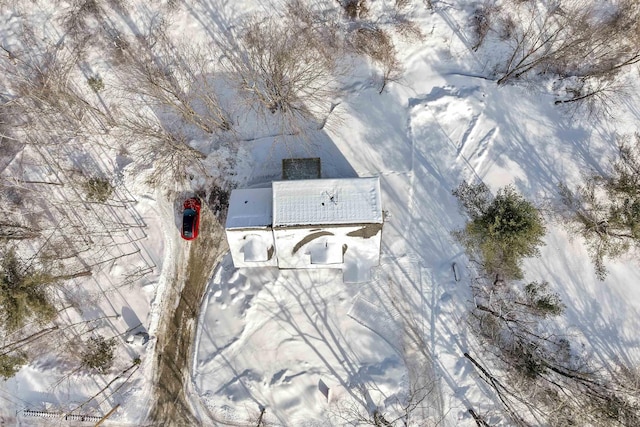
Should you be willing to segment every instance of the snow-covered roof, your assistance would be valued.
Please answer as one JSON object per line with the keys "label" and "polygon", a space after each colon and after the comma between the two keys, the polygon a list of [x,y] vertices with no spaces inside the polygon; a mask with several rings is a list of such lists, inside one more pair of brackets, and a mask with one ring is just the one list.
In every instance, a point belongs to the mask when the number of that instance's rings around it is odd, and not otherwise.
{"label": "snow-covered roof", "polygon": [[382,223],[382,214],[379,177],[367,178],[329,179],[284,181],[273,182],[273,227],[304,225],[350,224],[377,223]]}
{"label": "snow-covered roof", "polygon": [[272,188],[261,188],[259,189],[236,189],[231,192],[229,203],[229,209],[226,222],[226,229],[251,228],[259,228],[271,226],[272,220]]}

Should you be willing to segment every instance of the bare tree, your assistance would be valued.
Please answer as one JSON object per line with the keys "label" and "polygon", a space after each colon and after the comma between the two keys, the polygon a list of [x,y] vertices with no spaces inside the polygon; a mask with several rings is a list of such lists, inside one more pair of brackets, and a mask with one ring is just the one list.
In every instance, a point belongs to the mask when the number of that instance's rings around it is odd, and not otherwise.
{"label": "bare tree", "polygon": [[388,32],[374,26],[375,27],[363,27],[356,30],[352,36],[352,44],[356,52],[366,55],[373,60],[373,62],[380,66],[382,73],[382,81],[380,85],[379,93],[382,93],[389,82],[397,80],[400,76],[402,71],[402,67],[400,61],[398,60],[395,46]]}
{"label": "bare tree", "polygon": [[98,106],[88,101],[83,90],[74,83],[74,71],[83,55],[87,46],[81,45],[66,49],[60,46],[45,44],[26,38],[22,43],[32,46],[33,50],[12,54],[11,59],[0,56],[0,69],[4,78],[3,82],[11,95],[11,100],[2,106],[2,117],[15,128],[15,138],[21,142],[45,145],[69,140],[84,132],[97,134],[101,134],[108,130],[113,124],[107,113]]}
{"label": "bare tree", "polygon": [[625,75],[607,75],[603,76],[579,77],[563,79],[554,88],[558,98],[554,103],[557,105],[567,105],[573,107],[573,112],[584,111],[590,116],[600,117],[601,116],[610,117],[614,116],[616,108],[622,100],[628,99],[632,91],[632,86],[627,82],[632,77]]}
{"label": "bare tree", "polygon": [[544,68],[563,60],[564,55],[569,55],[576,45],[582,41],[576,37],[569,37],[564,34],[569,31],[554,10],[544,9],[535,2],[528,2],[514,8],[515,13],[506,12],[498,21],[504,29],[502,33],[508,36],[507,41],[510,45],[510,53],[505,62],[498,65],[501,76],[498,80],[498,84],[503,84],[517,79],[538,67]]}
{"label": "bare tree", "polygon": [[607,258],[614,259],[628,252],[633,247],[640,247],[640,155],[640,134],[621,136],[618,141],[618,157],[613,162],[610,172],[605,174],[593,174],[586,176],[584,184],[572,190],[562,183],[559,187],[562,205],[559,213],[569,227],[576,230],[585,240],[594,265],[597,277],[602,280],[606,277],[607,271],[604,263]]}
{"label": "bare tree", "polygon": [[[367,407],[354,400],[344,399],[331,403],[329,418],[332,424],[384,427],[417,426],[438,426],[441,420],[422,419],[418,413],[421,406],[426,405],[427,395],[431,392],[434,385],[430,383],[419,388],[412,388],[399,400],[389,403],[384,407],[375,406]],[[366,391],[358,390],[362,393]],[[367,398],[363,395],[363,400]]]}
{"label": "bare tree", "polygon": [[221,104],[215,87],[216,71],[211,60],[212,55],[197,46],[178,46],[169,39],[164,28],[158,28],[152,35],[139,39],[138,43],[129,45],[127,61],[120,68],[120,79],[127,98],[137,95],[141,97],[139,101],[154,108],[157,115],[174,114],[185,123],[193,125],[208,134],[221,130],[225,131],[231,128],[231,120]]}
{"label": "bare tree", "polygon": [[574,424],[612,426],[633,426],[640,420],[640,407],[637,397],[630,393],[633,388],[616,379],[607,366],[597,366],[571,345],[572,336],[558,332],[559,326],[554,324],[554,320],[563,312],[565,307],[557,294],[551,291],[547,283],[533,282],[525,285],[509,282],[502,282],[495,284],[482,284],[486,280],[481,278],[479,284],[472,286],[474,294],[474,306],[471,313],[470,322],[471,329],[479,339],[486,362],[465,352],[464,356],[473,364],[479,375],[494,391],[498,400],[515,425],[527,426],[531,424],[530,419],[539,424],[562,426]]}
{"label": "bare tree", "polygon": [[336,59],[328,46],[324,45],[317,27],[310,27],[288,15],[282,19],[268,18],[261,20],[255,18],[249,19],[240,31],[237,45],[221,44],[226,56],[224,64],[231,75],[235,76],[242,91],[249,95],[256,105],[270,112],[280,121],[282,128],[297,132],[306,121],[319,121],[323,113],[329,109],[330,102],[335,92],[335,83]]}
{"label": "bare tree", "polygon": [[133,40],[118,36],[122,46],[117,71],[119,79],[118,95],[125,106],[120,110],[118,131],[123,141],[129,141],[122,147],[139,163],[152,163],[154,167],[148,178],[149,182],[183,181],[195,175],[208,175],[202,163],[206,155],[188,144],[193,140],[210,140],[214,144],[234,149],[235,140],[232,119],[220,96],[221,86],[228,84],[222,71],[215,66],[215,52],[201,46],[178,43],[169,36],[166,22],[161,20],[158,25],[151,25],[147,32]]}
{"label": "bare tree", "polygon": [[[510,8],[503,8],[493,27],[496,33],[510,45],[510,53],[503,62],[498,64],[498,85],[514,81],[533,72],[542,73],[551,73],[562,78],[576,76],[582,79],[597,79],[610,78],[629,66],[640,62],[640,44],[638,43],[640,31],[640,8],[637,2],[630,0],[622,0],[613,4],[610,13],[597,13],[595,7],[597,2],[578,0],[561,3],[554,2],[548,3],[533,1],[513,3]],[[583,99],[603,92],[590,90],[588,84],[583,92],[576,93],[575,98]]]}
{"label": "bare tree", "polygon": [[[94,35],[95,25],[86,26],[90,31],[84,35],[81,22],[101,16],[105,1],[75,3],[71,8],[81,8],[73,35],[69,32],[58,44],[43,37],[24,20],[15,38],[0,51],[0,166],[3,175],[0,190],[0,213],[4,219],[0,223],[0,287],[1,327],[0,375],[13,375],[23,364],[43,356],[58,358],[62,368],[72,355],[64,352],[74,347],[77,338],[96,329],[96,322],[86,321],[71,326],[68,319],[86,315],[77,300],[84,298],[83,303],[98,297],[91,285],[80,287],[68,282],[81,277],[85,278],[139,249],[128,245],[145,233],[139,231],[145,224],[133,215],[123,218],[114,209],[127,206],[132,200],[125,200],[122,181],[113,175],[108,162],[100,163],[104,156],[113,153],[103,138],[108,132],[120,136],[126,129],[117,128],[107,100],[112,93],[112,86],[89,72],[84,61],[90,35]],[[116,286],[101,286],[99,298],[114,290]]]}
{"label": "bare tree", "polygon": [[206,156],[202,153],[188,144],[189,138],[182,132],[165,127],[150,111],[147,115],[132,113],[123,119],[120,126],[125,132],[124,138],[132,140],[128,150],[134,157],[153,164],[153,170],[148,179],[150,183],[159,183],[169,181],[183,181],[187,179],[191,172],[206,174],[202,161]]}

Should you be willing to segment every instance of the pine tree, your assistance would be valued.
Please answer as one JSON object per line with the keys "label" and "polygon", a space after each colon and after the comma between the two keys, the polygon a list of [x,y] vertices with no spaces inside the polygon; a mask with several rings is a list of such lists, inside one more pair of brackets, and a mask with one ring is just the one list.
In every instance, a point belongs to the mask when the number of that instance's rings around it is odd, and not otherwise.
{"label": "pine tree", "polygon": [[14,251],[10,250],[2,257],[0,276],[0,307],[2,311],[0,322],[8,331],[13,331],[22,327],[28,319],[34,318],[42,324],[50,321],[56,316],[56,310],[47,293],[47,286],[54,282],[56,278],[46,273],[35,271],[21,262]]}
{"label": "pine tree", "polygon": [[485,184],[472,185],[464,182],[452,192],[458,198],[463,209],[470,217],[464,229],[453,232],[454,236],[465,246],[469,255],[481,263],[488,274],[500,276],[502,280],[522,278],[521,262],[524,257],[538,256],[545,230],[543,220],[538,210],[510,186],[502,188],[493,199]]}

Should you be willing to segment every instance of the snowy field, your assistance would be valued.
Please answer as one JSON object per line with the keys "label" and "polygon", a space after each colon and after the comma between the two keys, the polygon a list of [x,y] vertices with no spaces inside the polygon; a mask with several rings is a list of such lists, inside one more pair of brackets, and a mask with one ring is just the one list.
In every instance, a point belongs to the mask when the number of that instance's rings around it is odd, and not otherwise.
{"label": "snowy field", "polygon": [[[4,165],[3,180],[64,181],[91,158],[103,175],[119,177],[115,206],[87,205],[86,226],[102,221],[111,242],[93,246],[86,259],[97,260],[92,277],[75,277],[67,295],[77,306],[60,314],[66,325],[85,320],[89,325],[77,333],[81,341],[94,331],[117,338],[115,363],[106,376],[75,369],[73,355],[81,351],[81,345],[62,351],[56,343],[39,343],[41,354],[0,385],[0,425],[77,425],[61,419],[64,414],[88,414],[94,422],[118,406],[103,425],[154,425],[148,418],[157,385],[155,335],[161,317],[167,314],[163,299],[187,256],[190,244],[179,239],[180,200],[210,184],[215,174],[224,174],[230,186],[263,188],[279,177],[283,157],[321,157],[323,178],[379,177],[385,218],[380,265],[374,268],[368,282],[345,284],[340,270],[279,270],[273,267],[234,269],[229,253],[213,269],[201,304],[184,387],[191,410],[201,425],[240,425],[314,426],[370,425],[371,413],[381,413],[392,425],[470,427],[478,425],[469,410],[483,414],[489,425],[509,426],[498,400],[464,354],[468,352],[481,357],[476,339],[467,327],[473,295],[469,285],[480,273],[451,235],[466,222],[451,191],[463,181],[483,182],[494,192],[509,183],[546,213],[557,200],[558,182],[578,185],[584,172],[603,169],[616,153],[615,136],[636,132],[640,116],[637,78],[630,96],[615,105],[613,116],[593,115],[554,103],[555,97],[533,83],[498,86],[492,73],[491,49],[473,50],[467,26],[475,1],[433,1],[432,11],[424,1],[412,0],[401,12],[425,34],[421,40],[394,39],[402,72],[380,92],[380,70],[362,58],[353,60],[321,129],[306,130],[303,138],[283,131],[245,106],[234,109],[235,137],[241,143],[230,150],[196,138],[189,143],[203,153],[206,174],[193,169],[185,182],[149,184],[152,162],[118,150],[109,132],[101,136],[105,150],[80,141],[64,146],[77,157],[51,145],[37,151],[31,144]],[[631,255],[607,263],[609,274],[603,282],[597,279],[583,241],[548,215],[546,240],[539,257],[525,261],[525,281],[546,280],[567,306],[559,324],[596,364],[618,359],[635,368],[640,362],[637,332],[640,328],[640,267]],[[207,43],[244,22],[252,12],[265,16],[281,9],[280,2],[249,0],[227,2],[215,0],[149,3],[130,0],[119,16],[113,2],[100,2],[110,20],[135,34],[155,20],[166,19],[171,37]],[[17,35],[27,20],[37,36],[63,41],[54,24],[74,6],[64,3],[1,1],[0,41],[8,50],[27,50]],[[121,75],[97,47],[86,56],[106,82],[104,103],[111,104],[109,89]],[[369,0],[369,14],[385,29],[394,1]],[[59,175],[29,165],[43,157],[67,160]],[[125,343],[130,332],[146,330],[152,339],[143,347]],[[68,200],[67,187],[41,186],[53,199]],[[50,418],[30,416],[27,411],[48,411]],[[137,356],[142,362],[128,371]]]}

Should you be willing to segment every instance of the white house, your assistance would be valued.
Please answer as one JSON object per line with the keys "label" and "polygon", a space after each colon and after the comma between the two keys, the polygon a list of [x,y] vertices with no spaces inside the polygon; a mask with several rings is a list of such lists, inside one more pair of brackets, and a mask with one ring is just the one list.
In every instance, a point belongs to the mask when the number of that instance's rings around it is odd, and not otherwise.
{"label": "white house", "polygon": [[383,216],[382,211],[379,178],[366,178],[294,180],[273,182],[271,188],[234,190],[231,194],[226,226],[226,233],[235,267],[277,266],[281,268],[337,268],[343,270],[345,281],[356,282],[366,280],[371,268],[379,264]]}

